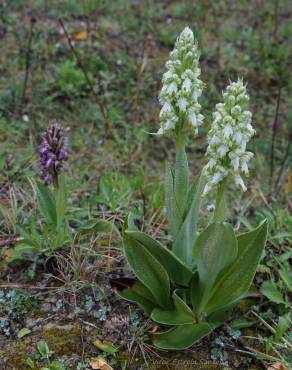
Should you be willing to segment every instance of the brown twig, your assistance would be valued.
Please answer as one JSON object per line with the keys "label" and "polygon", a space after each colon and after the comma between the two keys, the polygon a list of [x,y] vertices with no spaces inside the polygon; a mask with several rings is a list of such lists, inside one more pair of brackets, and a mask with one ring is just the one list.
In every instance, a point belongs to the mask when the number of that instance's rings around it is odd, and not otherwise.
{"label": "brown twig", "polygon": [[[114,129],[111,121],[108,114],[108,111],[104,105],[101,101],[95,90],[91,80],[90,79],[84,66],[76,50],[73,45],[70,37],[61,18],[58,19],[67,40],[69,46],[77,62],[78,67],[79,66],[83,73],[88,86],[90,89],[94,97],[102,115],[104,120],[106,134],[108,131],[112,136],[112,137],[115,141],[119,142],[119,138]],[[102,88],[102,84],[101,79],[99,73],[97,74],[99,87]]]}
{"label": "brown twig", "polygon": [[30,30],[26,52],[25,63],[25,72],[23,84],[22,95],[20,102],[19,111],[19,115],[21,115],[25,99],[28,81],[29,73],[31,62],[31,46],[34,34],[34,26],[36,22],[36,18],[32,17],[30,19]]}
{"label": "brown twig", "polygon": [[41,290],[58,289],[61,287],[55,286],[37,286],[26,284],[18,284],[8,283],[6,284],[0,284],[0,289],[30,289]]}
{"label": "brown twig", "polygon": [[277,179],[275,183],[275,188],[277,193],[279,183],[281,179],[286,162],[289,157],[290,150],[292,145],[292,133],[290,133],[289,136],[289,142],[287,146],[285,154],[281,162],[279,171]]}
{"label": "brown twig", "polygon": [[279,87],[278,92],[276,106],[275,115],[273,124],[272,129],[271,152],[270,150],[270,179],[269,183],[270,187],[270,192],[271,190],[271,189],[273,181],[274,166],[275,146],[275,140],[277,132],[278,124],[278,119],[280,103],[281,95],[281,87]]}

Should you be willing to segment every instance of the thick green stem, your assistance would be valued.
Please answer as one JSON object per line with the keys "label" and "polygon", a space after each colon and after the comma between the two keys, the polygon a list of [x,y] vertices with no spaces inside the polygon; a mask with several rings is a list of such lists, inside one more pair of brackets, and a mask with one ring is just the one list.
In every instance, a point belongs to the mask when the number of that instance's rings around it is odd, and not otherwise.
{"label": "thick green stem", "polygon": [[178,132],[176,136],[175,142],[176,148],[177,153],[182,147],[185,147],[185,137],[183,133],[179,132]]}
{"label": "thick green stem", "polygon": [[225,187],[225,180],[221,181],[223,182],[220,182],[217,188],[216,202],[214,214],[214,222],[224,222],[226,217],[226,209],[224,193]]}
{"label": "thick green stem", "polygon": [[186,206],[189,188],[189,174],[188,163],[185,148],[185,138],[182,133],[178,133],[176,140],[176,154],[175,177],[175,182],[174,187],[175,193],[175,197],[177,204],[178,209],[179,209],[182,216],[183,216]]}
{"label": "thick green stem", "polygon": [[57,170],[54,167],[53,171],[53,175],[52,173],[53,179],[53,186],[55,193],[58,191],[59,186],[59,182]]}

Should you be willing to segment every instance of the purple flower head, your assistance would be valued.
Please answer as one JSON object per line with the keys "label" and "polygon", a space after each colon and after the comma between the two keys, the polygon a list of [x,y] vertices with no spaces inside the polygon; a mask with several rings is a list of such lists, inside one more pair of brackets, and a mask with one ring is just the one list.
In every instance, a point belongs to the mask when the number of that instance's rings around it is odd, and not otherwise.
{"label": "purple flower head", "polygon": [[68,138],[64,134],[64,128],[60,124],[56,122],[52,122],[44,133],[42,137],[42,142],[38,149],[39,157],[40,176],[43,181],[46,185],[54,184],[56,187],[58,184],[58,176],[60,172],[64,167],[64,163],[68,158],[68,154],[67,150],[68,146]]}

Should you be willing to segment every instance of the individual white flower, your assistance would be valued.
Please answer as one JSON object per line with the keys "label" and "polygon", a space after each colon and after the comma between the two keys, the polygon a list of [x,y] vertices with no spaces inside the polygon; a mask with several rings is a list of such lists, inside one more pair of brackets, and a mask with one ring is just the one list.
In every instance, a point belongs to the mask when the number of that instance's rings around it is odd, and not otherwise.
{"label": "individual white flower", "polygon": [[178,106],[181,111],[185,111],[187,106],[187,100],[184,98],[182,97],[178,99]]}
{"label": "individual white flower", "polygon": [[163,115],[165,113],[171,112],[172,108],[170,104],[167,102],[165,102],[161,109],[160,114],[161,115]]}
{"label": "individual white flower", "polygon": [[233,131],[231,126],[232,125],[228,124],[224,127],[224,136],[227,138],[232,135]]}
{"label": "individual white flower", "polygon": [[241,186],[243,191],[245,192],[247,189],[243,181],[242,177],[238,174],[236,174],[234,178],[235,180],[235,182],[236,184]]}
{"label": "individual white flower", "polygon": [[215,184],[216,184],[222,180],[222,173],[218,172],[215,172],[215,173],[212,178],[212,183]]}
{"label": "individual white flower", "polygon": [[234,168],[234,170],[238,170],[239,166],[239,158],[237,157],[233,157],[235,158],[231,159],[231,162]]}
{"label": "individual white flower", "polygon": [[225,156],[228,151],[229,147],[223,144],[219,146],[218,151],[219,155],[221,158]]}
{"label": "individual white flower", "polygon": [[212,157],[208,163],[208,165],[211,169],[212,168],[216,165],[217,161],[214,159]]}
{"label": "individual white flower", "polygon": [[240,143],[242,139],[242,135],[241,132],[236,132],[234,136],[235,141],[238,143]]}
{"label": "individual white flower", "polygon": [[163,76],[163,77],[165,80],[170,79],[174,76],[174,73],[170,70],[166,72],[165,72]]}
{"label": "individual white flower", "polygon": [[207,183],[204,190],[205,195],[215,186],[229,176],[233,177],[235,184],[241,186],[242,190],[246,191],[246,187],[243,180],[242,175],[248,175],[248,161],[252,158],[253,153],[246,151],[246,145],[255,132],[251,124],[252,113],[245,108],[249,99],[246,91],[246,87],[241,79],[236,82],[232,82],[223,93],[223,103],[216,104],[216,110],[213,114],[213,119],[211,128],[208,134],[208,145],[206,153],[209,159],[208,163],[204,168],[204,173],[207,179]]}
{"label": "individual white flower", "polygon": [[172,94],[177,92],[177,86],[176,81],[175,83],[174,81],[170,83],[167,88],[167,91],[169,95],[173,95]]}
{"label": "individual white flower", "polygon": [[201,105],[197,102],[202,93],[203,84],[199,77],[201,72],[199,66],[199,53],[197,43],[194,38],[193,33],[189,27],[186,27],[177,39],[173,50],[170,54],[170,58],[166,63],[167,71],[163,74],[161,91],[159,96],[159,100],[162,108],[159,117],[161,126],[157,134],[165,134],[178,129],[184,132],[190,131],[196,135],[198,131],[198,127],[203,124],[204,116],[200,113]]}
{"label": "individual white flower", "polygon": [[191,80],[188,78],[186,78],[183,83],[183,87],[185,91],[189,92],[191,89]]}
{"label": "individual white flower", "polygon": [[174,129],[175,125],[175,121],[169,119],[169,120],[166,121],[165,126],[165,130],[167,130]]}
{"label": "individual white flower", "polygon": [[195,113],[190,113],[192,114],[189,114],[188,118],[192,126],[193,125],[195,128],[197,125],[197,117]]}

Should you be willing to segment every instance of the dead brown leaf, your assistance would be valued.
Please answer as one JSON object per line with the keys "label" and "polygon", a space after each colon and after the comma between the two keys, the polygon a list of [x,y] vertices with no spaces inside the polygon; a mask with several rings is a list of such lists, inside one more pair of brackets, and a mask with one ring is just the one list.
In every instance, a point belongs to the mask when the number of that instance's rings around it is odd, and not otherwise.
{"label": "dead brown leaf", "polygon": [[73,35],[72,38],[75,41],[82,41],[87,40],[88,35],[86,31],[82,31],[80,32],[79,32]]}
{"label": "dead brown leaf", "polygon": [[279,362],[278,362],[274,364],[273,364],[266,369],[268,370],[288,370],[286,366]]}
{"label": "dead brown leaf", "polygon": [[103,357],[99,356],[98,357],[92,358],[90,362],[90,367],[91,365],[92,369],[103,370],[114,370],[105,360]]}

